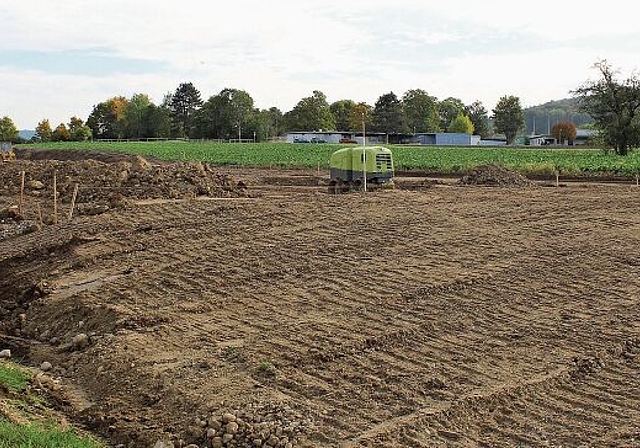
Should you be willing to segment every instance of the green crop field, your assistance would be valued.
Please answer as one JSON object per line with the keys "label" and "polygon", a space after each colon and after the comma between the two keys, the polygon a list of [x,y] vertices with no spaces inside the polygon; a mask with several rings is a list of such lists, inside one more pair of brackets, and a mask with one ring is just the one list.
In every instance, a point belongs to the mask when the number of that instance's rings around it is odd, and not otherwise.
{"label": "green crop field", "polygon": [[[592,149],[550,149],[489,147],[450,147],[404,146],[391,146],[397,170],[420,170],[445,174],[456,174],[483,164],[496,164],[517,170],[525,174],[550,175],[557,171],[565,175],[588,176],[608,175],[633,176],[640,173],[640,153],[636,152],[624,157]],[[320,144],[252,143],[239,144],[206,142],[164,142],[76,142],[52,143],[20,146],[56,149],[77,149],[117,151],[156,157],[169,160],[198,160],[219,165],[236,165],[252,167],[328,167],[330,154],[344,145]]]}

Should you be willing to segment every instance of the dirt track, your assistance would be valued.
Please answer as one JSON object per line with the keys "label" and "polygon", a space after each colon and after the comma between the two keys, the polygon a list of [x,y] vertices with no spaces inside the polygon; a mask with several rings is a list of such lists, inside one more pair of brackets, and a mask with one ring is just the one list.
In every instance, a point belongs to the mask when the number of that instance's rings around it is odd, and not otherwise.
{"label": "dirt track", "polygon": [[[0,285],[4,330],[41,342],[31,346],[27,358],[33,363],[52,361],[64,383],[74,387],[74,411],[99,432],[130,446],[151,446],[164,435],[205,446],[207,428],[198,421],[227,412],[239,414],[245,422],[230,444],[265,442],[280,429],[279,446],[338,447],[421,447],[444,446],[526,447],[640,446],[640,188],[611,186],[512,189],[434,185],[423,191],[390,191],[333,197],[315,188],[265,189],[254,198],[153,202],[76,220],[0,242]],[[89,336],[89,343],[73,347],[70,342],[79,332]]]}

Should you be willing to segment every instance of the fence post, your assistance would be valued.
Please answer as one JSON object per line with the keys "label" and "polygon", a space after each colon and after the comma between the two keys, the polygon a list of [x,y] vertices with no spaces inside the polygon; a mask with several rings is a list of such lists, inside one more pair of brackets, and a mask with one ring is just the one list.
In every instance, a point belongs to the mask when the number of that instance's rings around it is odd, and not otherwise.
{"label": "fence post", "polygon": [[21,187],[19,203],[19,215],[23,215],[24,196],[25,182],[25,170],[21,171]]}
{"label": "fence post", "polygon": [[57,224],[58,223],[57,214],[57,172],[58,171],[54,170],[53,179],[53,224]]}

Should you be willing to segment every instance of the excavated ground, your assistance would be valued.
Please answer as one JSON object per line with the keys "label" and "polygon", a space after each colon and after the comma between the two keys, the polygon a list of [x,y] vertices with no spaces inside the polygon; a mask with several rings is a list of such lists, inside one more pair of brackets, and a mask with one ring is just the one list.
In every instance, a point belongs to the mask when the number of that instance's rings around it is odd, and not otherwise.
{"label": "excavated ground", "polygon": [[[246,182],[251,197],[141,201],[94,216],[82,216],[0,241],[1,342],[35,365],[49,360],[69,393],[67,410],[115,443],[146,448],[163,439],[206,446],[397,447],[529,447],[640,446],[640,192],[636,186],[570,185],[564,188],[488,188],[434,183],[422,191],[401,190],[330,196],[317,184],[316,173],[303,173],[291,186],[265,187],[265,178],[282,178],[282,173],[244,170],[230,174]],[[16,195],[6,195],[0,204],[16,203]]]}

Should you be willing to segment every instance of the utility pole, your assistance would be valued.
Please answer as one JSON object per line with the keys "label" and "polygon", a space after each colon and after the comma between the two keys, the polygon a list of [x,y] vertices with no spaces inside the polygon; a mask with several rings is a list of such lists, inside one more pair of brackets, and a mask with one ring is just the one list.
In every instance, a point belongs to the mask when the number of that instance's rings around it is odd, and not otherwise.
{"label": "utility pole", "polygon": [[366,158],[366,140],[365,119],[365,115],[363,111],[362,116],[362,121],[363,141],[362,152],[363,174],[363,185],[364,191],[366,194],[367,189]]}

